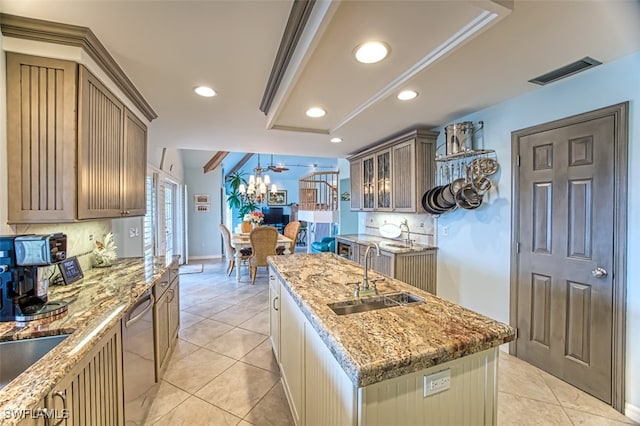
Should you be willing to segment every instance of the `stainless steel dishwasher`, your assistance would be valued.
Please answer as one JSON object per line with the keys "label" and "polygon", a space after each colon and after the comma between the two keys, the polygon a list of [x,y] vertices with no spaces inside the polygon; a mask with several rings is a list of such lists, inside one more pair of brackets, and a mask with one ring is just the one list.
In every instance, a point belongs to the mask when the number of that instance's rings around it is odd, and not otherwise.
{"label": "stainless steel dishwasher", "polygon": [[151,290],[147,290],[140,298],[132,308],[127,312],[122,323],[124,392],[125,406],[124,416],[126,425],[143,425],[158,387],[158,383],[155,376],[153,310],[155,299]]}

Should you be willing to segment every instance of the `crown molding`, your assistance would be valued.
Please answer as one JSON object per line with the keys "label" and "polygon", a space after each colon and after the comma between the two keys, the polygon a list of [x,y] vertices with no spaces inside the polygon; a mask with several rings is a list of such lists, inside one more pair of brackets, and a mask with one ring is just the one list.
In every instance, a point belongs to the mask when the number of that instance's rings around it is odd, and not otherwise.
{"label": "crown molding", "polygon": [[158,118],[157,114],[120,67],[104,46],[90,29],[85,27],[48,21],[0,13],[0,30],[4,36],[71,46],[83,49],[127,96],[149,121]]}

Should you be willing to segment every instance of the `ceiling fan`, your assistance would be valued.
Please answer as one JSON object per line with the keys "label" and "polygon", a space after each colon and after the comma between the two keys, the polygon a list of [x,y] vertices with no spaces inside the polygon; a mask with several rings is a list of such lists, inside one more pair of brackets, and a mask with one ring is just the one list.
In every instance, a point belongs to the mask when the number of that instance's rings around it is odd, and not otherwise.
{"label": "ceiling fan", "polygon": [[272,171],[276,173],[280,173],[284,171],[288,171],[290,169],[284,166],[275,166],[273,163],[273,155],[271,155],[271,163],[268,167],[268,170]]}

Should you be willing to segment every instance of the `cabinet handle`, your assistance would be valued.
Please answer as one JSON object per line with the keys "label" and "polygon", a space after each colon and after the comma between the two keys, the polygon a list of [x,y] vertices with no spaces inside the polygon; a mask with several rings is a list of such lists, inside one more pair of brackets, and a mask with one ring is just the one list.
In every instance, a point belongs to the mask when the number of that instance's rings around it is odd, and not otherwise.
{"label": "cabinet handle", "polygon": [[271,280],[275,280],[275,276],[271,275],[270,275],[269,279]]}
{"label": "cabinet handle", "polygon": [[175,293],[174,289],[169,289],[168,292],[169,292],[171,297],[167,300],[167,304],[169,304],[173,301],[175,297]]}
{"label": "cabinet handle", "polygon": [[165,287],[169,284],[169,281],[160,281],[159,284],[160,286]]}
{"label": "cabinet handle", "polygon": [[277,306],[276,307],[276,302],[279,298],[279,296],[276,296],[273,300],[273,307],[275,311],[278,311],[279,310]]}
{"label": "cabinet handle", "polygon": [[[67,407],[66,394],[62,392],[58,391],[54,391],[53,394],[53,398],[57,397],[61,398],[63,405],[63,413],[67,413]],[[57,426],[62,424],[66,419],[64,418],[64,414],[58,421],[53,424],[53,426]],[[55,414],[57,415],[57,411]]]}

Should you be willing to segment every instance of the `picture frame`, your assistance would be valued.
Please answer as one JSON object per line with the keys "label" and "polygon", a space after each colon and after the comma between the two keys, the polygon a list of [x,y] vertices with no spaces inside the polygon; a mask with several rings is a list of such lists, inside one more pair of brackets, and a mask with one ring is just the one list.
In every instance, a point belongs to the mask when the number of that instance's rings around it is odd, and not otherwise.
{"label": "picture frame", "polygon": [[210,195],[208,194],[195,194],[194,197],[195,203],[198,204],[210,204]]}
{"label": "picture frame", "polygon": [[287,205],[287,190],[279,190],[274,192],[268,192],[267,203],[268,206],[283,206]]}

